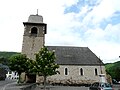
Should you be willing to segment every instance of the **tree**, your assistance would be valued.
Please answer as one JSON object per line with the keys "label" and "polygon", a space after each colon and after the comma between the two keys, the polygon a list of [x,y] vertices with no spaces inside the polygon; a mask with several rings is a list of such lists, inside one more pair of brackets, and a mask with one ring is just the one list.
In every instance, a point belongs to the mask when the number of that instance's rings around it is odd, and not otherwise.
{"label": "tree", "polygon": [[117,62],[113,63],[109,63],[105,65],[107,73],[110,75],[111,75],[112,79],[115,79],[119,81],[120,79],[119,75],[120,77],[120,61]]}
{"label": "tree", "polygon": [[4,65],[8,65],[9,61],[8,62],[8,58],[1,56],[0,59],[0,63]]}
{"label": "tree", "polygon": [[36,61],[29,59],[28,59],[26,63],[26,67],[27,65],[25,72],[31,74],[36,74],[37,70],[36,72],[36,66],[35,68],[36,64]]}
{"label": "tree", "polygon": [[60,72],[57,70],[59,67],[60,66],[55,63],[56,56],[55,58],[55,52],[51,51],[48,50],[47,47],[43,46],[45,47],[41,48],[41,49],[36,55],[36,61],[37,65],[36,66],[38,75],[42,75],[44,78],[44,90],[46,89],[46,78],[49,76],[54,75]]}
{"label": "tree", "polygon": [[114,71],[115,72],[115,76],[114,74],[116,80],[119,81],[120,79],[120,67],[116,67]]}
{"label": "tree", "polygon": [[[36,61],[34,60],[28,59],[26,63],[27,69],[26,67],[25,74],[25,79],[27,83],[32,83],[36,82],[36,75],[37,71],[36,66]],[[26,74],[27,76],[27,81],[26,78]]]}
{"label": "tree", "polygon": [[27,68],[26,63],[28,59],[26,55],[24,54],[16,54],[12,56],[11,55],[9,62],[9,66],[10,70],[15,71],[17,72],[19,76],[18,83],[22,82],[21,81],[21,78],[20,77],[22,72],[25,72]]}

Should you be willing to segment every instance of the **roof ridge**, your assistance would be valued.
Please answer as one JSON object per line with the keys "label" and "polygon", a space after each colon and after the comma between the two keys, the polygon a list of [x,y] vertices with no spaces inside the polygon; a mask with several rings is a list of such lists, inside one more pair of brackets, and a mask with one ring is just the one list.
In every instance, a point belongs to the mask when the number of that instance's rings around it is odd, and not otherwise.
{"label": "roof ridge", "polygon": [[73,46],[45,46],[48,47],[64,47],[68,48],[66,47],[75,48],[87,48],[89,47],[85,47]]}

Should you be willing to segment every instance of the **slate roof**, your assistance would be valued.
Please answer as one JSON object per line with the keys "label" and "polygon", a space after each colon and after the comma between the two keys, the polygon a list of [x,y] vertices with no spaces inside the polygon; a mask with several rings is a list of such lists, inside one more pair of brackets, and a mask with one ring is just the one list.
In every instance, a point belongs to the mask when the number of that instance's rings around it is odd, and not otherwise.
{"label": "slate roof", "polygon": [[102,61],[87,47],[76,47],[62,46],[48,46],[46,47],[50,50],[54,50],[56,55],[56,63],[60,65],[104,65]]}

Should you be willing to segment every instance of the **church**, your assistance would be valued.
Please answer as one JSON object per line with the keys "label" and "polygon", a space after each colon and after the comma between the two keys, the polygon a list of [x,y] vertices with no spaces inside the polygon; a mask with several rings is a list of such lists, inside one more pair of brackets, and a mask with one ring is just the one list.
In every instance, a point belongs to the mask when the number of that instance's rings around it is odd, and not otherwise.
{"label": "church", "polygon": [[[51,83],[49,84],[55,84],[53,83],[60,84],[70,84],[68,85],[77,84],[89,84],[95,82],[100,81],[100,79],[99,75],[101,74],[105,74],[106,77],[105,67],[102,61],[87,47],[82,47],[64,46],[45,46],[50,50],[54,50],[56,55],[56,63],[60,66],[58,70],[59,70],[60,74],[55,75],[47,77],[47,82]],[[43,18],[41,15],[35,14],[37,15],[30,15],[27,22],[23,22],[24,26],[23,44],[22,45],[22,53],[27,55],[28,58],[35,59],[35,55],[34,54],[40,50],[40,48],[44,46],[45,40],[45,34],[47,34],[47,24],[45,23],[43,23]],[[37,77],[36,82],[41,82],[43,81],[41,77]]]}

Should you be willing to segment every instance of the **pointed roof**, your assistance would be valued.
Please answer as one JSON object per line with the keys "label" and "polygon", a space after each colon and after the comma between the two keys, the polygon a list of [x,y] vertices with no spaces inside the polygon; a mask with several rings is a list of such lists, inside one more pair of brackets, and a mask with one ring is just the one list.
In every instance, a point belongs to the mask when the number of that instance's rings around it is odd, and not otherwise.
{"label": "pointed roof", "polygon": [[56,55],[56,63],[60,65],[104,65],[102,61],[87,47],[75,47],[61,46],[48,46],[46,47],[50,50],[54,50]]}
{"label": "pointed roof", "polygon": [[35,14],[37,15],[30,15],[27,22],[23,22],[24,25],[48,25],[45,23],[43,23],[43,17],[41,15]]}

